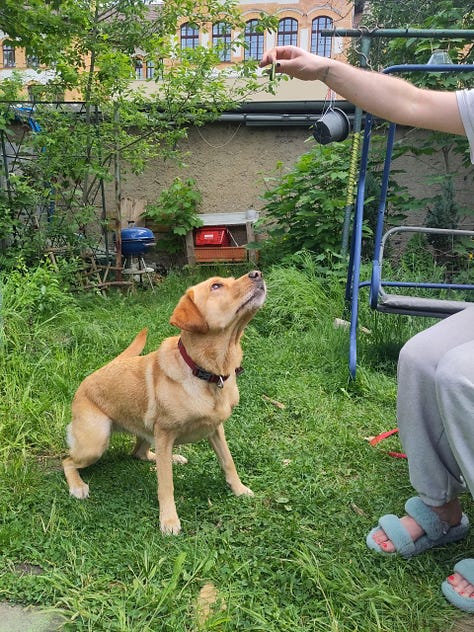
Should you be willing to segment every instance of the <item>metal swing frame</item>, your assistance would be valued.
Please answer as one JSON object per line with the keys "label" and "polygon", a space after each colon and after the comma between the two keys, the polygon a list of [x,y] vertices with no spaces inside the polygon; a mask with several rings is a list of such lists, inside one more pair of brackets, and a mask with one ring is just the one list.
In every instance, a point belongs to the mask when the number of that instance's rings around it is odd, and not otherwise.
{"label": "metal swing frame", "polygon": [[[350,340],[349,357],[349,368],[351,377],[355,379],[357,362],[357,334],[358,328],[359,294],[361,288],[369,287],[369,301],[371,308],[381,312],[443,318],[474,304],[470,302],[427,298],[390,294],[385,290],[394,287],[405,287],[429,289],[444,289],[469,291],[474,290],[474,284],[433,283],[427,282],[404,282],[390,281],[382,277],[382,266],[385,245],[390,236],[397,232],[418,232],[469,236],[474,237],[474,231],[453,229],[436,229],[409,226],[392,228],[384,234],[384,230],[387,196],[396,125],[391,123],[388,130],[384,166],[377,215],[371,278],[367,280],[360,280],[361,256],[366,180],[371,136],[373,124],[373,116],[368,114],[365,119],[364,135],[360,162],[356,201],[354,215],[345,297],[350,314],[349,336]],[[392,66],[382,70],[386,74],[394,74],[404,72],[474,72],[474,64],[459,65],[455,64],[432,65],[409,64]]]}

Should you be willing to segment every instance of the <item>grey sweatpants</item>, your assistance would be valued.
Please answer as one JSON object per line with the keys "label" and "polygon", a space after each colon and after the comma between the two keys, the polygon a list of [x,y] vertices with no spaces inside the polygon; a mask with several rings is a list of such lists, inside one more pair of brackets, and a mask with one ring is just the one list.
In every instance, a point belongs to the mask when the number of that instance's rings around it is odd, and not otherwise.
{"label": "grey sweatpants", "polygon": [[469,308],[447,318],[416,335],[405,344],[400,353],[398,368],[398,384],[397,415],[400,438],[408,459],[411,484],[425,503],[432,506],[439,506],[456,497],[467,488],[474,496],[474,308]]}

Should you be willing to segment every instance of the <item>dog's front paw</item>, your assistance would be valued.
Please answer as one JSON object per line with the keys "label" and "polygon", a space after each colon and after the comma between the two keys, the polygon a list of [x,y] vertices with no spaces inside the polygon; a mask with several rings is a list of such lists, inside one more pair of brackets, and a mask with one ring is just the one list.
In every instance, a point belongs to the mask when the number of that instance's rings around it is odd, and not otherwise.
{"label": "dog's front paw", "polygon": [[181,526],[179,518],[177,516],[172,518],[160,518],[160,528],[163,535],[178,535],[181,530]]}
{"label": "dog's front paw", "polygon": [[233,492],[235,496],[239,497],[240,496],[254,496],[254,492],[248,487],[244,485],[242,483],[231,490],[233,491]]}
{"label": "dog's front paw", "polygon": [[70,495],[75,497],[76,498],[80,499],[84,499],[89,497],[89,485],[85,483],[83,483],[83,484],[72,487],[70,487],[69,492],[70,490]]}

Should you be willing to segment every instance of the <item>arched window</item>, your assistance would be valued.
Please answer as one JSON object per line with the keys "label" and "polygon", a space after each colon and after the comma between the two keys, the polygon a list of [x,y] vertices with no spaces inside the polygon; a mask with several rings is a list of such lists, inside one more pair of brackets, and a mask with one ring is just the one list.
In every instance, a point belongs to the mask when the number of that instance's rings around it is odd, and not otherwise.
{"label": "arched window", "polygon": [[194,26],[189,22],[182,25],[180,29],[180,45],[182,49],[188,48],[195,49],[199,44],[199,29]]}
{"label": "arched window", "polygon": [[152,60],[147,60],[146,63],[146,79],[153,79],[155,74],[155,70],[154,63]]}
{"label": "arched window", "polygon": [[323,29],[333,29],[333,19],[327,16],[321,16],[316,18],[312,21],[311,42],[311,52],[324,57],[331,57],[333,38],[321,35],[320,31]]}
{"label": "arched window", "polygon": [[291,45],[297,45],[298,27],[298,23],[296,19],[290,18],[286,18],[279,21],[277,40],[278,46]]}
{"label": "arched window", "polygon": [[3,66],[7,68],[12,68],[16,66],[15,53],[15,48],[8,44],[3,44]]}
{"label": "arched window", "polygon": [[35,68],[35,69],[39,67],[39,59],[37,55],[33,53],[31,53],[27,48],[26,53],[26,59],[27,67],[30,68]]}
{"label": "arched window", "polygon": [[142,59],[136,57],[135,62],[135,79],[138,80],[142,80],[143,78],[143,63]]}
{"label": "arched window", "polygon": [[213,25],[212,34],[212,46],[218,48],[220,62],[230,62],[231,54],[231,31],[230,27],[227,23],[222,21]]}
{"label": "arched window", "polygon": [[246,22],[245,33],[245,39],[246,47],[244,55],[245,59],[259,59],[263,56],[264,40],[264,34],[258,30],[259,20],[254,19]]}

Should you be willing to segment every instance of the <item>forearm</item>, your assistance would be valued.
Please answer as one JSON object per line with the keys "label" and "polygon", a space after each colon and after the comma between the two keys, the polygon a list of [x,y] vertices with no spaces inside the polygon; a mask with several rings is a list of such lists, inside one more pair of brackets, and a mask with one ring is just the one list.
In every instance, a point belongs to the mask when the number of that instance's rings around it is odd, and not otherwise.
{"label": "forearm", "polygon": [[460,134],[465,134],[459,114],[455,93],[451,92],[438,92],[421,89],[402,79],[392,76],[365,70],[328,58],[323,66],[315,71],[315,78],[322,81],[335,92],[362,109],[380,117],[400,124],[444,131]]}
{"label": "forearm", "polygon": [[413,102],[419,91],[416,87],[398,78],[365,70],[328,58],[322,67],[318,68],[314,73],[314,78],[323,82],[336,93],[362,109],[382,118],[400,123],[405,123],[413,117]]}
{"label": "forearm", "polygon": [[276,64],[276,71],[303,80],[321,80],[335,92],[367,112],[396,123],[464,135],[465,131],[461,120],[455,92],[444,92],[421,89],[406,81],[394,76],[360,69],[340,61],[315,55],[295,46],[274,47],[265,53],[260,63],[263,67],[269,64]]}

